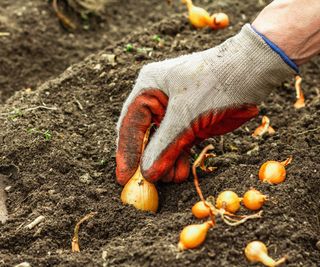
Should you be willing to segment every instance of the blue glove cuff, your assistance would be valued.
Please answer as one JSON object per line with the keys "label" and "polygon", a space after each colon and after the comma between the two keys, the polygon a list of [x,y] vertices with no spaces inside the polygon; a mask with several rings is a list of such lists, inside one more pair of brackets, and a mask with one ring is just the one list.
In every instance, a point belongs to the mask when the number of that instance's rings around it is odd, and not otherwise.
{"label": "blue glove cuff", "polygon": [[284,61],[286,63],[294,70],[297,72],[295,73],[299,73],[299,69],[297,65],[285,54],[285,52],[274,43],[265,36],[257,31],[251,24],[251,28],[267,43],[271,49],[279,55]]}

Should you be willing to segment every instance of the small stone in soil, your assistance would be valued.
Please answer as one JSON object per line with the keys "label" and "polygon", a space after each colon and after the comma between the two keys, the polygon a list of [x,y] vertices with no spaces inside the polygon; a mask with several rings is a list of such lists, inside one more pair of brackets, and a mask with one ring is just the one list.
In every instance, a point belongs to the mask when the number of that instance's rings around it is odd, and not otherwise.
{"label": "small stone in soil", "polygon": [[6,204],[6,195],[5,188],[3,180],[4,180],[4,176],[1,176],[0,174],[0,223],[4,223],[3,224],[7,221],[8,217],[8,214]]}
{"label": "small stone in soil", "polygon": [[14,266],[15,267],[31,267],[31,264],[27,262],[23,262],[21,263]]}
{"label": "small stone in soil", "polygon": [[92,181],[92,179],[88,173],[83,174],[81,177],[80,175],[79,181],[82,183],[86,184],[90,184]]}

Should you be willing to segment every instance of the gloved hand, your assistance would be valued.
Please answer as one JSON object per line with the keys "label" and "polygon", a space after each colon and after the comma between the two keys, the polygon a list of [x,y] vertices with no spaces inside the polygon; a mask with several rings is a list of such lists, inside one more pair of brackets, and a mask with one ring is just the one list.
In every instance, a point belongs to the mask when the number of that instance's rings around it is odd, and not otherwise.
{"label": "gloved hand", "polygon": [[[118,182],[123,185],[129,180],[140,163],[142,174],[148,181],[155,182],[159,180],[181,182],[188,177],[190,167],[188,159],[189,150],[195,142],[217,135],[225,134],[235,129],[259,113],[256,104],[262,101],[273,88],[295,73],[295,72],[249,25],[245,25],[240,32],[217,47],[204,51],[160,62],[152,63],[145,66],[141,70],[133,90],[124,104],[117,126],[118,135],[116,160],[117,164],[116,174]],[[142,156],[141,150],[144,134],[152,122],[159,126],[151,138]]]}

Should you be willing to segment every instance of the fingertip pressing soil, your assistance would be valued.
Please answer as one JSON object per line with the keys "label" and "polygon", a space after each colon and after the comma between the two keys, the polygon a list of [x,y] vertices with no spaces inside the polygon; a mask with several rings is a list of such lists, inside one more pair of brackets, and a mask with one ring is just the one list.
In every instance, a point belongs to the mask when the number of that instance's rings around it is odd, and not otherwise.
{"label": "fingertip pressing soil", "polygon": [[[7,204],[9,219],[0,229],[0,266],[11,266],[26,261],[36,266],[249,266],[242,252],[249,241],[260,239],[267,244],[271,256],[278,258],[284,255],[289,256],[287,266],[320,266],[320,252],[316,245],[320,232],[320,176],[320,135],[319,126],[320,110],[319,83],[320,62],[319,57],[302,68],[303,87],[307,101],[306,108],[294,110],[295,93],[293,80],[274,90],[273,94],[260,106],[261,115],[267,114],[277,134],[259,139],[252,138],[251,133],[260,124],[261,116],[234,132],[221,137],[211,138],[195,148],[198,152],[205,144],[212,143],[218,156],[214,162],[219,169],[211,174],[199,173],[202,190],[206,196],[216,196],[219,192],[229,189],[241,195],[252,186],[271,197],[263,209],[263,219],[252,220],[238,227],[227,226],[220,221],[214,229],[210,231],[204,244],[196,250],[177,252],[178,235],[184,226],[198,222],[191,214],[191,207],[198,199],[191,175],[187,182],[180,184],[158,184],[160,206],[157,214],[145,213],[123,205],[120,200],[121,187],[115,182],[115,127],[123,102],[130,92],[140,68],[146,63],[197,51],[212,47],[239,31],[242,25],[251,20],[262,7],[251,3],[228,0],[224,1],[202,1],[203,6],[210,11],[222,10],[231,16],[232,26],[224,30],[214,32],[208,29],[197,31],[192,28],[183,14],[174,13],[131,35],[74,65],[57,77],[46,82],[34,90],[20,90],[0,108],[0,119],[2,126],[0,132],[0,174],[6,177],[6,185],[12,186],[7,191]],[[285,160],[291,154],[294,161],[287,167],[287,178],[285,182],[276,186],[261,183],[257,177],[259,166],[267,160]],[[94,217],[82,225],[80,231],[80,253],[71,253],[71,240],[76,222],[92,211],[98,212]],[[40,215],[45,216],[45,220],[31,230],[24,227]],[[133,45],[133,52],[128,52],[124,49],[128,43]],[[152,37],[157,34],[165,41],[161,44]]]}

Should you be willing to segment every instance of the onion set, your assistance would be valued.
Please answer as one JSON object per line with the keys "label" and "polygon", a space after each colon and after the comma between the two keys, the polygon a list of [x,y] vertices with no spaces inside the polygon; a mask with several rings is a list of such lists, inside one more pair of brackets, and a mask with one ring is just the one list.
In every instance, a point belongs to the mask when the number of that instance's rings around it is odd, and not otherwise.
{"label": "onion set", "polygon": [[256,128],[252,135],[254,137],[260,137],[267,133],[270,135],[274,134],[275,132],[275,131],[270,125],[270,120],[267,116],[263,116],[261,125]]}
{"label": "onion set", "polygon": [[305,107],[305,100],[303,92],[301,86],[302,79],[301,77],[297,75],[295,78],[295,83],[296,97],[297,99],[294,105],[295,108],[298,109]]}
{"label": "onion set", "polygon": [[206,237],[208,230],[214,226],[215,226],[215,218],[219,215],[225,223],[231,226],[236,226],[250,219],[261,218],[261,211],[255,214],[249,215],[236,215],[232,213],[235,212],[240,208],[240,204],[241,198],[238,197],[237,194],[231,191],[225,191],[219,194],[216,203],[216,208],[215,205],[215,199],[210,196],[205,200],[200,187],[196,169],[203,164],[204,159],[208,157],[207,151],[214,148],[212,145],[207,145],[202,151],[193,164],[192,169],[194,180],[194,184],[197,192],[201,200],[192,207],[192,212],[194,216],[200,219],[210,217],[211,220],[199,225],[194,224],[185,227],[180,234],[180,240],[177,247],[181,250],[196,248],[203,243]]}
{"label": "onion set", "polygon": [[224,209],[229,212],[232,213],[233,213],[237,212],[240,208],[241,197],[240,199],[237,194],[232,191],[223,191],[223,192],[219,194],[216,200],[216,207],[219,209]]}
{"label": "onion set", "polygon": [[268,254],[268,251],[266,246],[263,242],[259,241],[252,241],[246,246],[245,250],[245,254],[247,258],[250,262],[255,263],[259,262],[269,267],[274,267],[278,266],[286,261],[286,257],[284,257],[277,261],[273,260]]}
{"label": "onion set", "polygon": [[[142,175],[140,167],[140,163],[139,166],[134,174],[126,184],[123,189],[121,195],[121,199],[124,204],[132,205],[136,208],[141,210],[146,211],[156,212],[158,208],[158,204],[159,200],[157,190],[154,184],[147,181]],[[149,136],[150,127],[145,134],[143,142],[141,151],[143,152]]]}
{"label": "onion set", "polygon": [[201,219],[209,217],[210,213],[210,208],[206,205],[205,205],[203,201],[198,201],[192,208],[192,213],[196,218]]}
{"label": "onion set", "polygon": [[209,13],[204,9],[200,7],[194,6],[192,0],[182,0],[182,3],[186,4],[188,9],[189,16],[189,20],[192,25],[197,28],[203,28],[211,24],[211,19]]}
{"label": "onion set", "polygon": [[244,195],[242,201],[245,207],[251,210],[257,210],[261,209],[261,208],[267,199],[267,196],[262,194],[262,193],[255,189],[249,189]]}
{"label": "onion set", "polygon": [[292,162],[292,157],[289,157],[288,159],[282,162],[274,161],[268,161],[263,164],[260,168],[259,173],[259,179],[265,182],[272,184],[277,184],[281,183],[285,180],[286,176],[286,171],[285,167]]}
{"label": "onion set", "polygon": [[221,29],[225,28],[229,26],[229,18],[227,14],[223,13],[216,13],[211,16],[211,22],[209,26],[213,29],[215,30],[217,29]]}
{"label": "onion set", "polygon": [[178,244],[178,246],[179,250],[192,249],[197,247],[203,243],[206,238],[207,233],[210,228],[214,226],[213,225],[212,221],[207,221],[207,222],[200,224],[193,224],[185,227],[180,234],[180,240]]}
{"label": "onion set", "polygon": [[182,0],[182,4],[186,4],[188,11],[188,17],[190,22],[194,27],[199,28],[210,27],[213,29],[221,29],[227,27],[229,24],[229,20],[228,16],[224,13],[217,13],[210,16],[208,12],[203,8],[194,5],[192,1],[193,0]]}
{"label": "onion set", "polygon": [[124,187],[121,195],[121,199],[124,204],[129,204],[134,206],[135,208],[146,211],[156,212],[158,208],[158,193],[156,188],[154,184],[147,181],[142,175],[139,166],[137,170],[132,177],[127,183]]}

